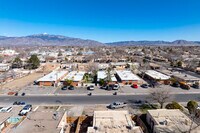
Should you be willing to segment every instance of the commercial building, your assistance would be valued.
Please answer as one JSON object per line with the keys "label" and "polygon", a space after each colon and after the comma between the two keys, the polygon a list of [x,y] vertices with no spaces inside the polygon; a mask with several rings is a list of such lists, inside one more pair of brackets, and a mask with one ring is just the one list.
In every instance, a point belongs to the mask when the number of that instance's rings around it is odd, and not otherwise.
{"label": "commercial building", "polygon": [[[98,71],[97,74],[97,80],[98,82],[102,79],[106,80],[108,77],[108,73],[105,71]],[[110,74],[111,82],[110,80],[109,84],[113,84],[117,83],[117,80],[114,74],[114,73],[111,72]]]}
{"label": "commercial building", "polygon": [[62,79],[65,79],[62,81],[68,80],[72,80],[72,85],[75,86],[82,86],[83,84],[83,78],[85,74],[85,72],[83,71],[73,71],[71,72],[66,76]]}
{"label": "commercial building", "polygon": [[152,133],[178,133],[189,132],[190,128],[192,129],[191,132],[192,133],[198,133],[200,130],[200,128],[198,128],[196,123],[194,122],[187,116],[179,110],[177,109],[169,109],[171,110],[163,109],[159,109],[155,110],[148,110],[147,113],[146,120],[149,126]]}
{"label": "commercial building", "polygon": [[181,72],[173,72],[172,75],[172,77],[179,81],[180,82],[184,82],[188,84],[192,84],[191,85],[195,83],[199,83],[200,85],[200,78],[194,76]]}
{"label": "commercial building", "polygon": [[159,82],[168,84],[169,80],[171,77],[157,71],[151,70],[147,70],[145,73],[145,77],[149,79],[150,80]]}
{"label": "commercial building", "polygon": [[143,132],[139,126],[134,126],[136,125],[134,121],[132,120],[131,115],[127,112],[129,111],[96,111],[94,112],[93,121],[93,125],[92,127],[88,127],[87,133],[122,133],[143,133]]}
{"label": "commercial building", "polygon": [[38,84],[41,86],[52,86],[59,85],[61,80],[68,74],[68,71],[52,71],[52,72],[37,80]]}
{"label": "commercial building", "polygon": [[130,71],[126,70],[118,70],[117,72],[116,70],[116,75],[118,80],[122,83],[126,85],[127,84],[142,84],[143,82],[138,76],[134,74]]}

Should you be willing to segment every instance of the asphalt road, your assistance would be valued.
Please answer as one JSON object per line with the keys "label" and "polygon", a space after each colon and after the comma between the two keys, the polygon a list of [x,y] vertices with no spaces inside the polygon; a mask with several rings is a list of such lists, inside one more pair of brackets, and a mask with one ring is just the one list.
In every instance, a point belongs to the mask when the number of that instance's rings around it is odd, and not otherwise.
{"label": "asphalt road", "polygon": [[[116,95],[118,96],[110,95],[95,95],[91,96],[23,96],[25,97],[19,96],[0,96],[0,104],[11,104],[16,101],[24,101],[27,103],[33,104],[33,105],[60,104],[58,105],[67,104],[107,104],[111,103],[115,101],[127,102],[130,103],[136,100],[146,100],[150,102],[151,102],[147,95]],[[174,100],[178,102],[188,102],[189,100],[193,100],[200,101],[200,94],[172,94],[171,97],[170,101]]]}

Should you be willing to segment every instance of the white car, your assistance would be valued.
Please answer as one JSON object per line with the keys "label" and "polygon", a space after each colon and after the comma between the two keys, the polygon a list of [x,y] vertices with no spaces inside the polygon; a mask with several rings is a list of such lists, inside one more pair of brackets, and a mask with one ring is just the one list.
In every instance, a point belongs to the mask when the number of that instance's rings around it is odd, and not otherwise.
{"label": "white car", "polygon": [[114,84],[113,86],[113,90],[117,90],[121,87],[117,84]]}
{"label": "white car", "polygon": [[94,90],[94,86],[92,85],[91,85],[86,88],[89,90]]}
{"label": "white car", "polygon": [[19,113],[20,116],[27,115],[27,113],[31,111],[32,109],[32,105],[29,104],[25,106]]}
{"label": "white car", "polygon": [[0,112],[12,112],[10,111],[14,108],[12,107],[4,107],[0,109]]}

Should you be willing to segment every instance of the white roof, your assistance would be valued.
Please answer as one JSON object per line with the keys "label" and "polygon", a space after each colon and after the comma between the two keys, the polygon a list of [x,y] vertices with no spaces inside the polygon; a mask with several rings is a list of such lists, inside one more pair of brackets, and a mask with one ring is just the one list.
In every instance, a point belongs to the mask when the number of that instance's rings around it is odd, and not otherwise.
{"label": "white roof", "polygon": [[76,81],[81,81],[82,80],[85,73],[86,72],[81,71],[77,72],[78,71],[73,71],[69,73],[64,79],[66,79]]}
{"label": "white roof", "polygon": [[62,78],[66,73],[67,75],[67,71],[52,71],[52,72],[37,80],[38,82],[51,81],[57,81],[57,80]]}
{"label": "white roof", "polygon": [[[97,73],[97,77],[98,81],[101,79],[105,79],[107,76],[106,71],[98,71]],[[111,80],[115,82],[116,80],[117,82],[116,76],[115,78],[114,74],[111,74]]]}
{"label": "white roof", "polygon": [[120,70],[116,71],[116,72],[118,76],[119,76],[122,81],[128,81],[126,80],[133,81],[141,80],[138,76],[134,74],[130,71],[126,70]]}
{"label": "white roof", "polygon": [[148,70],[144,73],[151,77],[155,79],[166,80],[170,78],[170,76],[165,75],[159,72],[152,70]]}
{"label": "white roof", "polygon": [[[140,127],[136,126],[135,127],[135,122],[131,119],[131,115],[127,112],[129,111],[96,111],[94,112],[93,123],[93,127],[88,127],[88,129],[87,133],[106,133],[104,132],[111,133],[143,133],[143,132]],[[129,129],[127,128],[128,126],[132,128]]]}

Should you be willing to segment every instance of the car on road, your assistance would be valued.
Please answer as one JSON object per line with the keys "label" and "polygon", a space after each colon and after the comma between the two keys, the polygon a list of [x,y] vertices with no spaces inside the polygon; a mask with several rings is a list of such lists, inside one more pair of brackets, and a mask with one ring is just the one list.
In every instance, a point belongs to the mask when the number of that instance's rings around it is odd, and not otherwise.
{"label": "car on road", "polygon": [[92,85],[91,85],[86,88],[89,90],[94,90],[94,86]]}
{"label": "car on road", "polygon": [[127,106],[128,105],[124,102],[114,102],[108,106],[108,108],[113,109],[123,108]]}
{"label": "car on road", "polygon": [[67,88],[70,90],[74,90],[74,85],[73,87],[72,85]]}
{"label": "car on road", "polygon": [[148,84],[142,84],[141,87],[144,88],[148,88]]}
{"label": "car on road", "polygon": [[0,112],[12,112],[10,111],[14,108],[10,106],[11,107],[4,107],[0,109]]}
{"label": "car on road", "polygon": [[67,86],[64,86],[60,89],[63,90],[67,90]]}
{"label": "car on road", "polygon": [[25,106],[24,107],[19,113],[20,116],[28,115],[26,114],[32,110],[32,105],[28,104]]}
{"label": "car on road", "polygon": [[25,93],[22,93],[21,96],[25,96]]}
{"label": "car on road", "polygon": [[132,88],[136,88],[137,90],[138,86],[137,84],[132,84],[131,88],[132,86]]}
{"label": "car on road", "polygon": [[26,103],[22,101],[16,101],[12,104],[15,105],[25,105]]}
{"label": "car on road", "polygon": [[112,89],[114,90],[118,90],[120,88],[119,84],[114,84]]}

